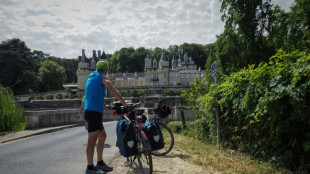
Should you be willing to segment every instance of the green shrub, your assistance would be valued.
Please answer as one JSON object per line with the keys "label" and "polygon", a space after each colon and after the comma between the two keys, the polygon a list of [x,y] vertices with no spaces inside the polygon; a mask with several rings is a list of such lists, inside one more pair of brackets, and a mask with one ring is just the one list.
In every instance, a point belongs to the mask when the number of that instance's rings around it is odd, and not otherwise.
{"label": "green shrub", "polygon": [[136,95],[135,91],[130,91],[129,95],[132,97],[135,97]]}
{"label": "green shrub", "polygon": [[64,97],[65,99],[69,99],[69,95],[67,93]]}
{"label": "green shrub", "polygon": [[146,96],[146,94],[144,90],[139,90],[137,94],[139,96]]}
{"label": "green shrub", "polygon": [[170,96],[172,93],[172,91],[170,90],[165,90],[162,95],[163,96]]}
{"label": "green shrub", "polygon": [[78,95],[76,94],[72,94],[71,98],[74,99],[74,98],[78,98]]}
{"label": "green shrub", "polygon": [[126,91],[120,91],[120,93],[122,97],[126,97],[127,95],[126,96]]}
{"label": "green shrub", "polygon": [[22,106],[14,104],[14,96],[12,91],[8,88],[4,88],[4,87],[0,85],[0,131],[14,131],[23,130],[25,125],[25,122],[23,112],[24,110]]}
{"label": "green shrub", "polygon": [[57,94],[56,97],[56,99],[62,99],[63,95],[62,97],[62,94]]}
{"label": "green shrub", "polygon": [[[194,124],[194,129],[199,139],[215,141],[214,136],[216,136],[215,106],[219,103],[220,109],[220,120],[221,142],[222,146],[231,147],[249,153],[258,158],[271,161],[275,163],[286,167],[291,170],[305,173],[310,172],[310,149],[309,151],[310,138],[310,54],[296,51],[288,54],[280,50],[275,56],[271,57],[269,63],[262,63],[256,67],[252,66],[232,74],[221,81],[219,85],[213,84],[209,86],[208,93],[201,97],[196,98],[190,97],[187,98],[188,102],[195,110],[199,119]],[[191,89],[195,89],[199,85],[191,86]]]}
{"label": "green shrub", "polygon": [[28,101],[34,100],[35,98],[35,96],[30,96],[28,99]]}
{"label": "green shrub", "polygon": [[36,95],[35,98],[35,100],[44,100],[44,98],[40,95]]}
{"label": "green shrub", "polygon": [[182,122],[176,121],[172,121],[174,122],[170,122],[166,125],[171,129],[172,132],[177,133],[181,133],[183,131],[183,127]]}
{"label": "green shrub", "polygon": [[53,99],[53,95],[49,94],[47,94],[46,96],[45,94],[45,99],[52,100]]}

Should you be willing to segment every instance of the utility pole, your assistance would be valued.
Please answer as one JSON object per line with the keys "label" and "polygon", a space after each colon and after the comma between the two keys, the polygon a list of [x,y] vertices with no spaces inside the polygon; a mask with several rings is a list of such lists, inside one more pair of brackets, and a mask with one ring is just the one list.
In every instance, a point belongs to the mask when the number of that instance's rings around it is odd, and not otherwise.
{"label": "utility pole", "polygon": [[[217,103],[216,108],[216,117],[217,133],[217,144],[220,145],[220,129],[219,114],[219,106]],[[214,79],[216,84],[218,84],[218,80],[217,67],[216,60],[211,66],[211,73]]]}

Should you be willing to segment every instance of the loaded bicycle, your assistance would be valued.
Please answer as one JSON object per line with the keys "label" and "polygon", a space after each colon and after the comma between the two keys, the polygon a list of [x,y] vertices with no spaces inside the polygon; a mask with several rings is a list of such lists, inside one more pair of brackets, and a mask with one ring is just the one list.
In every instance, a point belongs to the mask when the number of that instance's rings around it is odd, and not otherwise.
{"label": "loaded bicycle", "polygon": [[139,105],[133,105],[126,109],[124,108],[122,109],[125,114],[123,116],[124,119],[118,122],[117,130],[122,130],[117,132],[118,136],[117,145],[120,149],[121,154],[126,157],[127,157],[127,161],[125,162],[125,166],[133,167],[131,166],[138,161],[139,168],[142,174],[151,174],[153,171],[153,167],[151,151],[151,146],[147,136],[144,130],[145,126],[146,117],[142,114],[144,110],[134,109]]}

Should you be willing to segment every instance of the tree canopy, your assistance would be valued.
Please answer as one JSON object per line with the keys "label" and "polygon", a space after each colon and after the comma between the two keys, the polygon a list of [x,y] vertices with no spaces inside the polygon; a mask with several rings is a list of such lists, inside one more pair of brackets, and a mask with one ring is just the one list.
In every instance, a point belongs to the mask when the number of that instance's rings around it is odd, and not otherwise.
{"label": "tree canopy", "polygon": [[42,62],[38,74],[40,83],[41,87],[40,85],[41,90],[46,91],[63,89],[63,86],[62,86],[65,82],[67,78],[65,73],[65,69],[61,66],[59,65],[55,62],[50,60],[45,60],[47,61]]}

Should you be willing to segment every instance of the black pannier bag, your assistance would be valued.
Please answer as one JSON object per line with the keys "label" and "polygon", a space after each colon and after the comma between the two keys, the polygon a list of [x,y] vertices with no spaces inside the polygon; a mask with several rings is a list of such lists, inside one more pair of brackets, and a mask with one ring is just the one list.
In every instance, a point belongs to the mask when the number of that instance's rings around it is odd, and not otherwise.
{"label": "black pannier bag", "polygon": [[138,154],[137,141],[133,125],[130,124],[124,120],[120,120],[117,124],[117,129],[116,127],[117,135],[117,140],[116,144],[119,148],[120,154],[125,157],[132,156]]}
{"label": "black pannier bag", "polygon": [[145,132],[151,145],[151,151],[153,151],[161,149],[164,147],[164,140],[162,132],[159,125],[155,123],[152,123],[147,120],[145,124]]}
{"label": "black pannier bag", "polygon": [[118,115],[125,114],[123,108],[122,109],[122,104],[120,103],[116,103],[115,103],[113,108],[112,106],[112,110],[115,110]]}
{"label": "black pannier bag", "polygon": [[160,106],[154,109],[155,112],[159,117],[164,118],[168,117],[171,113],[171,110],[169,106],[162,105],[164,106]]}

